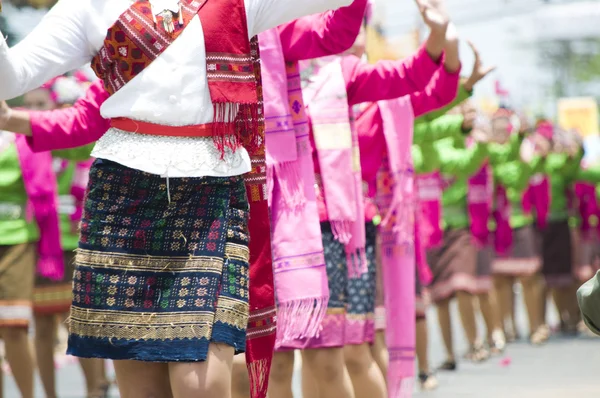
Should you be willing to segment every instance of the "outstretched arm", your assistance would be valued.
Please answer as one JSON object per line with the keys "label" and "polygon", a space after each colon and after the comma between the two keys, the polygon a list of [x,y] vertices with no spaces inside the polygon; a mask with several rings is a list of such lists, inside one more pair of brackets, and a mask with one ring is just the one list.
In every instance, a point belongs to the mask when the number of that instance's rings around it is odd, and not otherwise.
{"label": "outstretched arm", "polygon": [[77,101],[73,107],[60,109],[59,110],[30,112],[21,110],[7,111],[5,106],[0,109],[0,128],[17,133],[28,135],[30,145],[35,152],[73,148],[89,144],[98,140],[110,126],[108,120],[103,118],[100,113],[100,107],[109,95],[104,89],[101,81],[97,81],[88,89],[86,96]]}
{"label": "outstretched arm", "polygon": [[411,57],[398,61],[390,61],[386,60],[380,61],[375,64],[367,64],[354,55],[348,55],[342,59],[342,68],[347,89],[348,99],[350,105],[366,102],[375,102],[381,100],[393,99],[424,89],[418,82],[423,79],[423,75],[428,77],[433,75],[439,66],[435,61],[431,59],[423,46]]}
{"label": "outstretched arm", "polygon": [[417,117],[433,110],[438,109],[450,103],[456,97],[459,78],[459,72],[450,73],[442,66],[432,78],[425,90],[416,92],[410,95],[415,117]]}
{"label": "outstretched arm", "polygon": [[456,138],[465,134],[464,123],[464,115],[446,115],[427,122],[415,123],[413,135],[413,142],[418,145],[430,143],[447,138]]}
{"label": "outstretched arm", "polygon": [[291,62],[316,58],[342,53],[353,45],[359,32],[364,17],[367,0],[354,0],[351,5],[336,10],[304,17],[278,27],[283,52],[286,61]]}
{"label": "outstretched arm", "polygon": [[86,35],[88,12],[84,0],[61,0],[55,5],[30,34],[14,47],[9,48],[4,39],[0,37],[0,99],[5,100],[17,97],[40,86],[50,79],[54,77],[79,67],[90,61],[92,54]]}
{"label": "outstretched arm", "polygon": [[475,143],[472,147],[464,149],[455,148],[449,145],[442,145],[436,146],[440,160],[440,171],[445,174],[455,176],[458,178],[468,178],[477,172],[483,165],[488,156],[487,143]]}

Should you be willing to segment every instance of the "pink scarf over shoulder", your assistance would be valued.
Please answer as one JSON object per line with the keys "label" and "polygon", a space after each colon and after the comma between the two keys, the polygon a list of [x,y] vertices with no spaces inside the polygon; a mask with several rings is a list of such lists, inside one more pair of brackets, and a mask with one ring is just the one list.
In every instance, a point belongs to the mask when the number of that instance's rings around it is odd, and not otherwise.
{"label": "pink scarf over shoulder", "polygon": [[388,156],[378,177],[378,185],[377,200],[383,219],[380,225],[386,319],[386,340],[389,354],[388,383],[388,397],[411,397],[415,372],[416,317],[415,296],[415,225],[416,203],[414,171],[411,151],[413,132],[414,114],[410,98],[406,96],[395,100],[378,102],[383,122]]}
{"label": "pink scarf over shoulder", "polygon": [[493,213],[496,227],[494,242],[495,251],[500,255],[507,255],[512,247],[512,239],[513,241],[512,230],[510,223],[511,207],[507,195],[506,190],[503,186],[499,185],[495,187],[495,208]]}
{"label": "pink scarf over shoulder", "polygon": [[489,241],[489,228],[488,223],[492,210],[493,186],[493,179],[491,167],[486,164],[474,175],[469,178],[468,183],[467,204],[469,217],[471,225],[471,232],[475,245],[480,248],[485,247]]}
{"label": "pink scarf over shoulder", "polygon": [[352,114],[347,98],[346,87],[341,64],[341,56],[331,56],[309,61],[301,64],[303,83],[303,96],[310,114],[313,135],[321,171],[322,193],[326,210],[335,238],[345,246],[346,251],[349,276],[354,278],[368,271],[365,251],[364,202],[358,144],[358,135],[353,125]]}
{"label": "pink scarf over shoulder", "polygon": [[439,171],[421,174],[416,177],[418,197],[418,214],[420,237],[423,242],[423,246],[427,249],[438,247],[442,244],[443,238],[443,232],[440,225],[440,221],[442,217],[442,207],[441,203],[443,187],[442,177]]}
{"label": "pink scarf over shoulder", "polygon": [[275,285],[278,310],[277,347],[284,345],[286,341],[315,337],[326,311],[329,294],[324,256],[314,187],[315,181],[309,141],[308,121],[303,101],[298,63],[285,64],[280,38],[276,28],[258,35],[263,66],[262,75],[266,129],[267,188],[272,221],[272,245]]}
{"label": "pink scarf over shoulder", "polygon": [[90,159],[87,161],[76,163],[70,191],[71,194],[75,200],[75,212],[69,217],[74,224],[80,222],[82,217],[85,195],[89,179],[89,171],[95,159]]}
{"label": "pink scarf over shoulder", "polygon": [[61,280],[64,276],[64,267],[63,252],[60,240],[60,232],[58,212],[58,199],[57,195],[58,189],[55,174],[52,165],[52,154],[48,152],[34,153],[24,135],[17,135],[15,143],[17,148],[24,184],[28,199],[27,206],[28,217],[34,216],[40,232],[40,238],[38,244],[38,257],[37,270],[40,275],[51,280]]}
{"label": "pink scarf over shoulder", "polygon": [[581,233],[581,237],[585,240],[591,240],[593,236],[592,233],[592,229],[591,220],[593,216],[597,216],[599,212],[599,208],[596,195],[596,188],[594,184],[583,182],[576,183],[574,188],[577,201],[578,212],[581,219],[581,223],[580,227]]}
{"label": "pink scarf over shoulder", "polygon": [[541,174],[539,174],[532,177],[528,188],[523,197],[523,208],[526,213],[530,213],[531,211],[535,211],[537,226],[541,229],[543,229],[547,226],[550,209],[551,195],[551,187],[548,177]]}

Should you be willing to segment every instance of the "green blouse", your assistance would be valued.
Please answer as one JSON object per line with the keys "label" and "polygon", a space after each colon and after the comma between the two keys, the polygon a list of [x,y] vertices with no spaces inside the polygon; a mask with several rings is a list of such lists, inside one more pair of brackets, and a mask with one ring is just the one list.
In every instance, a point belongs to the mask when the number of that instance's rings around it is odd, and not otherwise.
{"label": "green blouse", "polygon": [[[27,222],[25,215],[25,208],[27,197],[24,185],[16,146],[13,144],[0,153],[0,246],[13,245],[37,241],[39,237],[39,232],[35,221]],[[53,156],[75,161],[81,161],[89,159],[94,144],[73,149],[52,152]],[[65,250],[71,250],[77,247],[76,238],[74,247],[69,223],[68,231],[69,237],[65,237],[66,226],[63,216],[61,223]],[[71,187],[65,188],[66,177],[61,184],[59,180],[59,194],[68,193]]]}

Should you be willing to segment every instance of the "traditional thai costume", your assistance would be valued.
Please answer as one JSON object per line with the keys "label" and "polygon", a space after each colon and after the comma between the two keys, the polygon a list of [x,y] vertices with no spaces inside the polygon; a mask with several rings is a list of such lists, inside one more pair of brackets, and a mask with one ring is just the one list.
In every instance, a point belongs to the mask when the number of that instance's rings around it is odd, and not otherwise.
{"label": "traditional thai costume", "polygon": [[[351,106],[360,103],[398,97],[423,89],[426,82],[419,88],[415,82],[417,73],[430,76],[440,67],[431,60],[422,47],[415,56],[403,62],[379,62],[374,65],[367,65],[354,56],[330,57],[309,62],[303,65],[303,94],[310,118],[312,131],[313,157],[317,179],[317,193],[330,294],[327,312],[321,326],[320,336],[310,339],[298,339],[285,345],[289,348],[316,348],[341,347],[346,344],[359,344],[372,341],[374,332],[373,321],[374,300],[375,226],[371,224],[366,229],[364,221],[365,213],[357,133],[351,124],[352,113]],[[356,286],[351,286],[348,279],[360,277],[366,273],[370,274]],[[393,389],[400,388],[393,383]],[[371,273],[367,270],[371,263]]]}
{"label": "traditional thai costume", "polygon": [[[191,1],[174,2],[176,10],[154,10],[151,2],[114,0],[100,4],[67,0],[58,3],[28,38],[13,52],[3,45],[0,75],[14,82],[0,90],[2,98],[13,97],[37,82],[89,61],[111,95],[102,105],[102,116],[111,119],[111,128],[98,142],[93,154],[98,159],[92,167],[75,273],[69,352],[76,356],[165,362],[205,360],[209,343],[225,343],[247,354],[254,396],[264,396],[275,337],[275,318],[264,153],[264,130],[257,42],[248,38],[294,18],[350,3],[346,1],[308,1],[300,9],[290,2],[269,0]],[[248,302],[250,279],[257,294]],[[252,171],[245,180],[240,175]]]}
{"label": "traditional thai costume", "polygon": [[[92,162],[89,158],[92,146],[83,146],[79,148],[66,151],[55,151],[54,155],[67,157],[67,159],[55,158],[52,165],[58,186],[58,211],[60,218],[61,244],[64,255],[65,272],[61,281],[56,281],[37,275],[34,290],[34,312],[40,314],[64,314],[69,312],[72,300],[72,283],[75,251],[78,245],[78,226],[81,219],[85,190],[87,186],[89,169]],[[42,88],[49,91],[53,103],[58,107],[72,104],[85,93],[87,82],[72,76],[68,77],[58,77],[45,84]],[[66,160],[75,158],[76,161]]]}
{"label": "traditional thai costume", "polygon": [[[384,221],[381,225],[381,258],[383,281],[382,287],[389,328],[386,332],[386,339],[390,357],[390,369],[388,379],[391,397],[399,390],[399,381],[414,377],[415,323],[415,293],[414,289],[417,272],[415,258],[421,247],[415,236],[415,220],[416,200],[414,193],[414,168],[411,154],[413,121],[415,117],[448,104],[456,96],[459,73],[449,74],[443,67],[439,67],[433,76],[419,75],[414,83],[423,89],[402,98],[367,104],[358,115],[356,123],[359,143],[362,179],[366,190],[366,205],[365,218],[367,235],[367,252],[374,251],[377,244],[377,231],[373,222],[378,209],[373,209],[373,201],[378,204]],[[374,312],[377,274],[376,262],[370,260],[368,272],[357,278],[349,278],[347,291],[349,296],[348,311],[350,317],[361,314],[370,315]],[[347,344],[360,344],[372,341],[374,324],[370,322],[358,323],[356,318],[346,322]],[[357,300],[360,291],[364,291],[371,297],[363,304]],[[422,278],[425,273],[422,267],[419,273]],[[358,334],[356,330],[357,322],[360,328]]]}
{"label": "traditional thai costume", "polygon": [[[478,269],[478,247],[485,247],[488,238],[487,223],[491,193],[491,177],[483,166],[489,154],[486,144],[475,144],[468,149],[459,143],[466,139],[457,135],[458,138],[447,138],[434,144],[434,148],[439,158],[439,169],[442,177],[443,191],[443,245],[428,252],[428,261],[434,276],[430,289],[432,300],[436,302],[453,296],[456,291],[464,291],[476,294],[491,289],[490,277]],[[451,123],[455,132],[462,131],[462,117],[444,116],[443,123]],[[459,147],[454,147],[457,141]]]}

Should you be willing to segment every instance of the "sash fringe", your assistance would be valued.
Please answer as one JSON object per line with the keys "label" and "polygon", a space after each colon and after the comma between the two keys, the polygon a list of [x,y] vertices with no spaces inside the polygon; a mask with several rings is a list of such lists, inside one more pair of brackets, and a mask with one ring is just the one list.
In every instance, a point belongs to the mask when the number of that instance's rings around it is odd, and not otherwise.
{"label": "sash fringe", "polygon": [[389,398],[410,398],[413,396],[414,386],[415,381],[413,377],[407,377],[405,378],[399,378],[395,380],[388,379],[388,394]]}
{"label": "sash fringe", "polygon": [[278,340],[277,341],[279,345],[286,342],[298,339],[318,337],[321,327],[321,323],[326,313],[329,297],[323,297],[319,298],[311,298],[291,301],[284,303],[279,302],[277,316],[278,316],[277,327]]}
{"label": "sash fringe", "polygon": [[363,275],[368,272],[368,262],[366,256],[366,252],[365,248],[359,248],[354,252],[347,252],[346,256],[348,271],[348,277],[354,279],[359,278]]}
{"label": "sash fringe", "polygon": [[285,204],[288,209],[293,210],[304,207],[306,200],[302,182],[301,171],[297,161],[291,161],[289,162],[283,162],[274,165],[275,171],[278,177],[278,181],[283,199]]}
{"label": "sash fringe", "polygon": [[347,246],[351,239],[352,235],[353,221],[340,221],[330,220],[330,223],[334,237],[336,240]]}
{"label": "sash fringe", "polygon": [[56,256],[45,255],[40,257],[37,263],[37,270],[38,274],[45,278],[55,281],[61,281],[64,277],[64,266],[63,259],[62,255]]}
{"label": "sash fringe", "polygon": [[250,380],[251,396],[254,398],[266,398],[267,394],[268,384],[268,379],[271,363],[271,359],[262,359],[247,363],[248,372],[250,376]]}
{"label": "sash fringe", "polygon": [[259,125],[258,121],[259,111],[259,104],[243,104],[223,102],[221,103],[213,102],[214,113],[213,126],[214,124],[213,140],[223,159],[226,148],[234,151],[243,146],[251,153],[255,152],[262,144],[260,136],[258,132]]}

